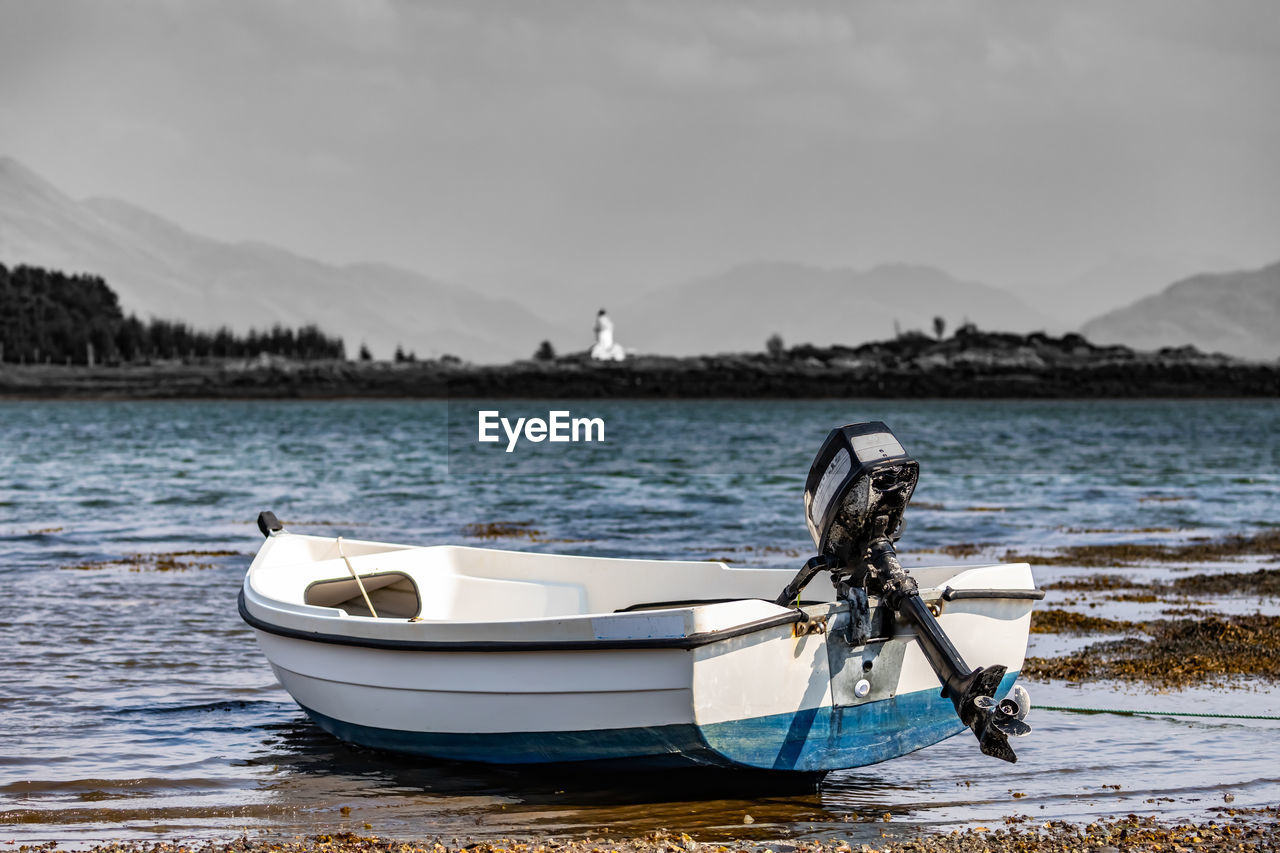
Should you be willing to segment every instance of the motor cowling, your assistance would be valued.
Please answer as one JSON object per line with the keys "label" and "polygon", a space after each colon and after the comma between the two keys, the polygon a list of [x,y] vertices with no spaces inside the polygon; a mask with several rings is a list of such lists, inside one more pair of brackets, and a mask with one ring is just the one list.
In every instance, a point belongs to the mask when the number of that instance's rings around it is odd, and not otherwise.
{"label": "motor cowling", "polygon": [[919,478],[919,466],[884,423],[879,421],[847,425],[831,430],[811,465],[806,484],[804,499],[808,528],[819,552],[847,565],[853,564],[865,553],[875,533],[876,519],[885,518],[885,534],[896,541],[903,527],[903,516]]}

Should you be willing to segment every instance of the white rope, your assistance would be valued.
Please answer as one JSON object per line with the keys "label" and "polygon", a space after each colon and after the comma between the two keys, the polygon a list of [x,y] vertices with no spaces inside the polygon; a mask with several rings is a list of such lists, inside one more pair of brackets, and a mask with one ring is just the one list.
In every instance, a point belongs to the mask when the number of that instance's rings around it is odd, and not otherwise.
{"label": "white rope", "polygon": [[340,535],[337,539],[337,545],[339,553],[344,561],[349,572],[357,584],[364,601],[373,618],[378,618],[376,611],[373,606],[360,577],[354,569],[350,561],[343,550],[342,538]]}

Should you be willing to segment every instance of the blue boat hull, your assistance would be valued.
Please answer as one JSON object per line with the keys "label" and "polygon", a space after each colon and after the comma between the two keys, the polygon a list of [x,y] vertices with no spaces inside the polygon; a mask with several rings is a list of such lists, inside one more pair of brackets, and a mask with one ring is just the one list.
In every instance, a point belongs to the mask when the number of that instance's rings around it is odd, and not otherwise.
{"label": "blue boat hull", "polygon": [[[652,727],[572,731],[493,733],[442,733],[405,731],[371,727],[332,718],[309,708],[302,708],[321,728],[340,739],[371,748],[441,759],[499,764],[528,764],[600,761],[652,768],[688,766],[740,767],[788,772],[815,773],[874,764],[921,749],[964,731],[949,700],[933,689],[849,707],[828,707],[706,725],[682,724]],[[1019,673],[1006,674],[996,695],[1003,696],[1011,689]]]}

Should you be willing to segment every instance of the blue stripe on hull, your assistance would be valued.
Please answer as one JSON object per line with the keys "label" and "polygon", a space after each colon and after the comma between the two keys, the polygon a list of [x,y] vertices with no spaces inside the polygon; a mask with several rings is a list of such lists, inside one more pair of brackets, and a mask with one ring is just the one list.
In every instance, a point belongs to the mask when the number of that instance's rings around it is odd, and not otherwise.
{"label": "blue stripe on hull", "polygon": [[303,706],[303,710],[323,729],[342,740],[378,749],[452,760],[502,764],[521,764],[593,761],[625,761],[629,764],[657,767],[704,765],[731,766],[707,747],[698,734],[698,728],[691,724],[636,728],[555,732],[525,732],[489,734],[414,732],[364,726],[336,719]]}
{"label": "blue stripe on hull", "polygon": [[[342,740],[378,749],[444,759],[499,764],[523,764],[591,761],[622,762],[638,767],[733,766],[810,773],[868,765],[912,752],[964,731],[950,702],[931,689],[857,706],[838,708],[828,707],[701,726],[691,724],[636,728],[559,732],[525,732],[488,734],[413,732],[365,726],[336,719],[304,706],[303,710],[323,729]],[[1002,697],[1012,687],[1018,673],[1008,673],[997,694]]]}
{"label": "blue stripe on hull", "polygon": [[[940,696],[940,690],[926,690],[856,706],[834,708],[828,706],[795,713],[761,717],[702,726],[701,733],[710,748],[736,764],[765,769],[811,772],[869,765],[907,754],[967,730],[957,717],[951,701]],[[1003,698],[1017,679],[1017,672],[1006,674],[996,695]]]}

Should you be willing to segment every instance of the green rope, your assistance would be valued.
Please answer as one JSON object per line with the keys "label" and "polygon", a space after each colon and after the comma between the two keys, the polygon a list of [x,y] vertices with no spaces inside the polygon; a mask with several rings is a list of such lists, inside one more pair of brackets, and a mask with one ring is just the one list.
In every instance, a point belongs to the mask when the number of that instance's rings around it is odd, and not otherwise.
{"label": "green rope", "polygon": [[1056,711],[1074,713],[1101,714],[1110,714],[1130,716],[1138,715],[1157,716],[1237,719],[1280,721],[1280,716],[1193,712],[1157,711],[1077,707],[1045,705],[1032,705],[1034,710]]}

